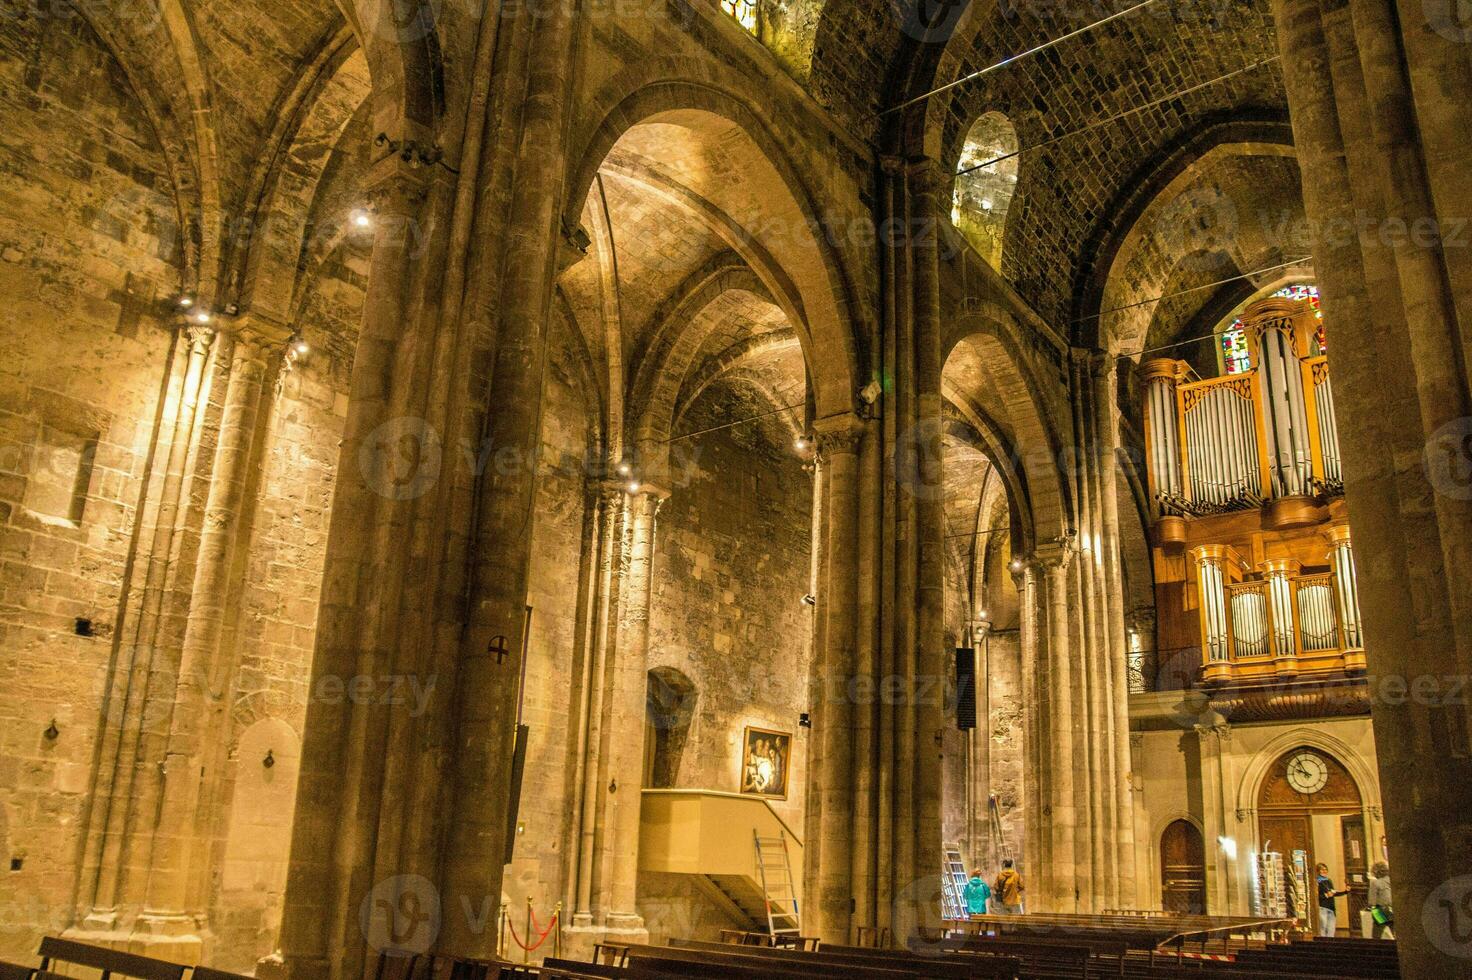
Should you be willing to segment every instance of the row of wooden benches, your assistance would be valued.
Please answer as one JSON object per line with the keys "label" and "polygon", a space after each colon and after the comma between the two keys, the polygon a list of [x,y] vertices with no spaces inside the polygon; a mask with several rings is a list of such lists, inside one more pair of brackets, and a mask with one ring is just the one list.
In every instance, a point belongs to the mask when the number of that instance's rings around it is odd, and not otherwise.
{"label": "row of wooden benches", "polygon": [[[1188,958],[1168,950],[1129,948],[1127,943],[1113,943],[1101,937],[1058,939],[1013,936],[997,937],[952,937],[938,945],[947,952],[960,955],[1012,955],[1022,960],[1024,976],[1041,978],[1122,977],[1132,980],[1172,980],[1183,977],[1204,980],[1258,980],[1287,976],[1302,978],[1358,978],[1365,980],[1396,980],[1400,977],[1394,943],[1369,940],[1316,940],[1234,949],[1221,960],[1203,957]],[[915,944],[914,948],[933,951],[937,944]]]}
{"label": "row of wooden benches", "polygon": [[[941,941],[913,939],[909,950],[830,945],[798,940],[781,947],[751,945],[751,937],[730,937],[724,944],[675,939],[669,946],[635,945],[600,948],[596,964],[550,958],[538,969],[488,961],[423,956],[380,956],[375,980],[497,980],[535,976],[556,980],[590,980],[594,978],[732,978],[736,980],[810,980],[837,975],[854,980],[963,980],[967,978],[1020,978],[1044,980],[1116,976],[1140,980],[1262,980],[1287,976],[1308,980],[1333,977],[1399,980],[1394,943],[1363,940],[1319,940],[1236,950],[1233,963],[1177,959],[1173,954],[1129,947],[1128,940],[1110,941],[1094,935],[1084,941],[1011,936],[954,936]],[[40,944],[40,968],[0,963],[0,980],[64,980],[61,968],[79,967],[98,972],[101,980],[249,980],[238,975],[202,967],[187,967],[130,953],[49,937]]]}
{"label": "row of wooden benches", "polygon": [[251,980],[244,976],[203,967],[188,967],[140,955],[47,936],[42,940],[38,954],[41,960],[40,967],[24,966],[0,961],[0,980],[68,980],[65,975],[57,971],[63,968],[79,967],[100,973],[100,979],[125,978],[132,980],[184,980],[186,973],[190,980]]}
{"label": "row of wooden benches", "polygon": [[1300,942],[1238,951],[1233,962],[1181,958],[1164,951],[1120,949],[1101,954],[1099,941],[1080,945],[1047,939],[956,937],[939,948],[935,943],[917,943],[908,951],[825,945],[815,951],[677,940],[667,947],[628,945],[619,960],[590,964],[555,959],[544,964],[549,977],[787,977],[796,978],[833,975],[947,980],[966,977],[1095,978],[1120,976],[1145,980],[1266,980],[1288,976],[1318,980],[1346,977],[1391,980],[1399,977],[1393,944],[1362,941]]}

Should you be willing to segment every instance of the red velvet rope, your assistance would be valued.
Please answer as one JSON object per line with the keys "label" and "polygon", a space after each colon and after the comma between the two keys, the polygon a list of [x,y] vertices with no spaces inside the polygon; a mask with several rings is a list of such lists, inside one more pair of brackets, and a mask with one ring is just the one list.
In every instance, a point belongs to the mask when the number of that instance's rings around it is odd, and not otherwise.
{"label": "red velvet rope", "polygon": [[[520,948],[530,953],[538,949],[546,940],[557,923],[559,915],[555,913],[548,925],[533,945],[529,946],[524,943],[517,934],[514,924],[508,914],[506,921],[512,938]],[[535,915],[533,911],[532,920],[535,928]]]}

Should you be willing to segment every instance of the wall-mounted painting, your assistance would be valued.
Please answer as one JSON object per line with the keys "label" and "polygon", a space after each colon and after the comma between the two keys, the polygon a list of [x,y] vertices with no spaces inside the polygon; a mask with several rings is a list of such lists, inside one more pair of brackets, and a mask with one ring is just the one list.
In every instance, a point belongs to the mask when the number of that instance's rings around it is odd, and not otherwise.
{"label": "wall-mounted painting", "polygon": [[787,798],[792,734],[761,729],[748,726],[744,731],[742,760],[740,776],[740,790],[742,794],[781,799]]}

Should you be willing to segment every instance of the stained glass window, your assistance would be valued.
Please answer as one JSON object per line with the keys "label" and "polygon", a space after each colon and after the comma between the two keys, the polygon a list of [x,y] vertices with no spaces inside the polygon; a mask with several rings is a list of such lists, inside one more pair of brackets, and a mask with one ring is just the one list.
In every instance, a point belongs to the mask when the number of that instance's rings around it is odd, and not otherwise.
{"label": "stained glass window", "polygon": [[[1224,369],[1225,374],[1241,373],[1252,369],[1250,354],[1242,321],[1238,317],[1219,335]],[[1328,352],[1321,303],[1318,289],[1315,285],[1303,283],[1290,285],[1273,293],[1272,297],[1308,302],[1314,310],[1317,323],[1313,352],[1318,355]]]}
{"label": "stained glass window", "polygon": [[758,0],[721,0],[722,7],[753,35],[757,35],[759,31],[759,22],[757,6]]}
{"label": "stained glass window", "polygon": [[1220,337],[1225,374],[1237,374],[1251,369],[1251,360],[1245,332],[1241,327],[1241,320],[1236,320]]}

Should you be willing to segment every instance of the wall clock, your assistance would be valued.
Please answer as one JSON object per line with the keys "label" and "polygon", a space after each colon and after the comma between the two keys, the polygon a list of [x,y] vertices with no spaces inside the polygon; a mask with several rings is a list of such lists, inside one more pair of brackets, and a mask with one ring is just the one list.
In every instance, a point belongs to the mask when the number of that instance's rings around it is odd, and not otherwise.
{"label": "wall clock", "polygon": [[1311,795],[1323,789],[1328,780],[1329,772],[1327,764],[1317,754],[1310,752],[1301,752],[1288,759],[1286,767],[1286,778],[1291,788],[1304,795]]}

